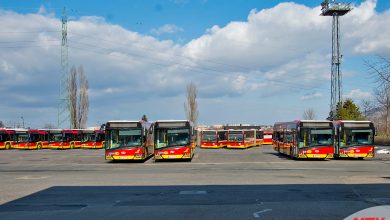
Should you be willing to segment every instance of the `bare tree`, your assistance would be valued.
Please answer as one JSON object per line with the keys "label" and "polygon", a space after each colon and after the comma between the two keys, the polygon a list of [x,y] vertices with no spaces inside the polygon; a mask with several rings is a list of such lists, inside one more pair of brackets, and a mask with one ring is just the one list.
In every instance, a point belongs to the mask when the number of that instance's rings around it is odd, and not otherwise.
{"label": "bare tree", "polygon": [[379,107],[382,114],[383,119],[384,123],[384,132],[387,137],[389,134],[389,126],[390,106],[390,86],[383,85],[383,86],[374,90],[375,94],[375,97]]}
{"label": "bare tree", "polygon": [[369,70],[371,75],[374,77],[379,87],[374,90],[375,96],[376,101],[382,116],[382,120],[384,124],[382,131],[386,136],[390,135],[389,133],[390,99],[390,60],[387,58],[378,55],[376,61],[364,61]]}
{"label": "bare tree", "polygon": [[374,107],[374,105],[372,101],[373,100],[364,99],[362,101],[361,99],[360,108],[362,109],[364,117],[367,118],[368,118],[368,114],[370,110],[371,111]]}
{"label": "bare tree", "polygon": [[305,110],[304,109],[303,118],[303,119],[308,120],[313,120],[317,117],[316,116],[314,109],[310,108]]}
{"label": "bare tree", "polygon": [[188,120],[192,122],[196,125],[197,123],[197,119],[199,114],[198,110],[197,99],[196,101],[197,95],[197,89],[196,85],[192,82],[191,83],[187,85],[187,102],[184,103],[184,106],[186,114]]}
{"label": "bare tree", "polygon": [[68,79],[67,87],[68,103],[67,103],[70,114],[70,128],[77,128],[77,76],[76,78],[77,73],[76,68],[73,66],[70,71]]}
{"label": "bare tree", "polygon": [[379,85],[382,86],[386,85],[386,86],[390,84],[390,60],[384,57],[378,56],[377,55],[377,59],[374,61],[365,61],[365,64],[368,68],[371,74],[372,75],[373,75]]}
{"label": "bare tree", "polygon": [[88,81],[85,74],[82,66],[79,66],[78,72],[74,66],[70,70],[67,87],[68,101],[68,106],[70,114],[70,123],[71,121],[70,127],[74,129],[75,128],[85,128],[87,123],[89,107],[89,101],[88,92],[89,86]]}
{"label": "bare tree", "polygon": [[77,128],[82,129],[82,128],[86,128],[88,118],[89,104],[89,98],[88,94],[89,84],[85,74],[82,66],[80,66],[78,70],[79,78],[79,87],[77,111]]}
{"label": "bare tree", "polygon": [[4,121],[0,121],[0,128],[1,128],[5,127],[4,123],[2,122]]}

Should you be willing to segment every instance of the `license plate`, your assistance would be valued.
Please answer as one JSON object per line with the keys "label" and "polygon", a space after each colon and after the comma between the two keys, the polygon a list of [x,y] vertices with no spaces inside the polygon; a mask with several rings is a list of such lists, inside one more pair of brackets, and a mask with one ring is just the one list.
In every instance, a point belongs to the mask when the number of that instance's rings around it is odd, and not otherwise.
{"label": "license plate", "polygon": [[119,159],[128,159],[128,157],[126,156],[119,156]]}
{"label": "license plate", "polygon": [[178,156],[174,155],[169,155],[168,158],[178,158]]}
{"label": "license plate", "polygon": [[321,156],[317,154],[313,154],[312,157],[315,158],[320,158]]}
{"label": "license plate", "polygon": [[361,154],[354,154],[354,157],[363,157],[365,155]]}

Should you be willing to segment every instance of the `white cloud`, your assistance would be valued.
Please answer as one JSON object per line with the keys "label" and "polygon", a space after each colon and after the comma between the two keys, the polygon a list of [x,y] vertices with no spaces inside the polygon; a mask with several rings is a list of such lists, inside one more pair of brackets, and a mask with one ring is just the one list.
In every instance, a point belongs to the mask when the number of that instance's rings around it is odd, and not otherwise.
{"label": "white cloud", "polygon": [[317,99],[323,97],[323,94],[319,92],[312,92],[314,93],[306,94],[305,95],[300,97],[300,100],[308,100]]}
{"label": "white cloud", "polygon": [[156,29],[152,29],[150,32],[155,35],[168,34],[172,34],[185,31],[184,30],[184,29],[173,24],[166,24]]}
{"label": "white cloud", "polygon": [[362,91],[361,89],[354,89],[352,90],[348,93],[344,95],[344,98],[349,98],[354,100],[357,99],[369,99],[373,96],[372,95],[371,93],[366,91]]}
{"label": "white cloud", "polygon": [[37,13],[39,14],[43,14],[47,13],[47,12],[46,8],[42,5],[41,5]]}

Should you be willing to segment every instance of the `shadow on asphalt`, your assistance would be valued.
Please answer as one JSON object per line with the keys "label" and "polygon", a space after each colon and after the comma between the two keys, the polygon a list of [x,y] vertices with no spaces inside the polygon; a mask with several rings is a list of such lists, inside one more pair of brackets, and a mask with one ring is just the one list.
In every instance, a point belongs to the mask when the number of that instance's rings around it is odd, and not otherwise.
{"label": "shadow on asphalt", "polygon": [[275,152],[268,152],[264,153],[267,154],[272,155],[284,160],[288,160],[301,161],[328,161],[331,159],[324,159],[308,158],[292,158],[288,155],[283,154]]}
{"label": "shadow on asphalt", "polygon": [[54,186],[4,204],[0,206],[0,219],[21,219],[26,218],[31,219],[216,219],[253,219],[253,213],[262,210],[269,210],[269,213],[264,213],[263,218],[291,218],[296,219],[303,218],[308,219],[322,217],[330,219],[340,219],[365,208],[381,205],[390,204],[390,184],[307,184],[303,185],[295,184],[285,185],[194,185],[154,186]]}

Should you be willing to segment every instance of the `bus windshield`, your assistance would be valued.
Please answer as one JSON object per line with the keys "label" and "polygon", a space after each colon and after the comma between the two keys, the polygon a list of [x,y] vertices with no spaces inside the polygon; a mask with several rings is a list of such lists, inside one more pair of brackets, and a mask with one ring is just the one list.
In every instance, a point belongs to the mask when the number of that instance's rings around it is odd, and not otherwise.
{"label": "bus windshield", "polygon": [[108,139],[108,147],[109,149],[113,149],[123,147],[140,147],[142,144],[142,133],[141,129],[122,129],[118,130],[113,130],[109,131]]}
{"label": "bus windshield", "polygon": [[53,134],[51,137],[51,141],[54,142],[62,142],[62,137],[64,136],[60,133],[56,134]]}
{"label": "bus windshield", "polygon": [[70,133],[64,133],[63,136],[63,141],[66,142],[73,141],[74,139],[74,134]]}
{"label": "bus windshield", "polygon": [[36,142],[40,141],[40,135],[35,133],[30,133],[29,136],[28,141],[31,142]]}
{"label": "bus windshield", "polygon": [[374,134],[373,129],[345,129],[345,133],[347,140],[347,145],[368,145],[373,144],[373,138]]}
{"label": "bus windshield", "polygon": [[0,132],[0,142],[10,141],[8,140],[10,139],[8,134],[1,134]]}
{"label": "bus windshield", "polygon": [[26,132],[26,134],[22,134],[18,135],[18,142],[28,142],[29,138],[29,136]]}
{"label": "bus windshield", "polygon": [[229,141],[240,142],[242,142],[243,138],[243,135],[241,131],[230,131],[229,134]]}
{"label": "bus windshield", "polygon": [[96,141],[96,134],[94,133],[86,133],[88,134],[84,134],[83,137],[83,142],[92,142]]}
{"label": "bus windshield", "polygon": [[190,144],[190,132],[189,128],[158,128],[156,134],[156,143],[155,148],[157,149],[165,147],[178,146],[186,145]]}
{"label": "bus windshield", "polygon": [[207,142],[216,142],[216,132],[214,131],[204,131],[202,137],[202,141]]}
{"label": "bus windshield", "polygon": [[299,147],[320,146],[329,145],[333,145],[333,132],[331,128],[305,128],[301,130],[301,131]]}

